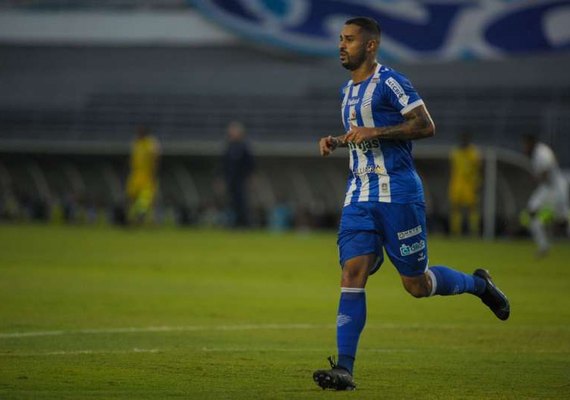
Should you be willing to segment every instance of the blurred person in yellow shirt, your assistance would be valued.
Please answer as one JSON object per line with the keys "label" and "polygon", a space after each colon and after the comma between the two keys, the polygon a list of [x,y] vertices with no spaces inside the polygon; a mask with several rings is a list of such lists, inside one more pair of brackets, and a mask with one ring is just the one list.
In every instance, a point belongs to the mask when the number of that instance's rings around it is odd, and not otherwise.
{"label": "blurred person in yellow shirt", "polygon": [[481,184],[481,156],[477,147],[471,143],[471,135],[468,133],[463,133],[460,138],[460,146],[452,150],[450,154],[450,160],[451,174],[449,186],[450,216],[450,233],[453,235],[461,235],[462,231],[464,214],[468,214],[469,230],[471,235],[479,235],[480,225],[479,198],[479,191]]}
{"label": "blurred person in yellow shirt", "polygon": [[129,223],[142,223],[149,222],[152,218],[152,212],[158,184],[157,175],[160,153],[160,147],[157,140],[151,135],[149,129],[140,125],[137,129],[137,135],[131,147],[130,166],[130,172],[127,183],[128,211],[128,219]]}

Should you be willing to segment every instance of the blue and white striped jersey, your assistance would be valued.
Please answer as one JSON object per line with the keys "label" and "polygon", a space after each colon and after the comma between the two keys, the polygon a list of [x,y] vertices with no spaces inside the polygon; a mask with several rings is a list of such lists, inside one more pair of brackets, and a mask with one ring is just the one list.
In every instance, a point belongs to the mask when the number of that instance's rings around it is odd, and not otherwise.
{"label": "blue and white striped jersey", "polygon": [[[422,184],[414,166],[411,141],[401,140],[386,140],[375,139],[356,145],[349,143],[350,160],[349,165],[351,171],[347,184],[347,190],[344,205],[359,202],[415,203],[424,201]],[[366,80],[356,84],[351,80],[342,88],[342,117],[345,129],[349,130],[350,125],[369,127],[379,127],[396,125],[405,121],[403,114],[424,103],[407,78],[389,67],[378,64],[374,74]]]}

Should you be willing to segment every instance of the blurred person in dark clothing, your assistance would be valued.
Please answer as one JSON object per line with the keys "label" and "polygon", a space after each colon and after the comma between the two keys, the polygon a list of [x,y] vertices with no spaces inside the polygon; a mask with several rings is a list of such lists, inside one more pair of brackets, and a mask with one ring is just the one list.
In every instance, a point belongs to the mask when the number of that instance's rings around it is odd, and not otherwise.
{"label": "blurred person in dark clothing", "polygon": [[247,187],[248,179],[254,167],[254,160],[248,143],[245,138],[245,130],[243,124],[237,121],[232,121],[227,128],[227,144],[223,156],[223,165],[227,192],[229,196],[230,208],[232,213],[230,225],[234,227],[245,227],[249,226],[249,215],[247,195]]}

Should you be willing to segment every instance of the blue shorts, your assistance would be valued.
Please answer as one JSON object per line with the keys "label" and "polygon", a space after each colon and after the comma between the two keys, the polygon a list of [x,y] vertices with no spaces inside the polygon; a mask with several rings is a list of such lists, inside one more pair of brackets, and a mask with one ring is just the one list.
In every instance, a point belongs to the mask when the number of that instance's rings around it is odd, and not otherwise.
{"label": "blue shorts", "polygon": [[383,261],[383,248],[401,275],[413,277],[423,274],[427,270],[428,262],[427,236],[425,218],[425,203],[402,204],[374,202],[359,202],[347,205],[343,209],[337,241],[341,268],[347,260],[358,256],[372,254],[377,255],[377,262],[370,274],[376,272],[380,267]]}

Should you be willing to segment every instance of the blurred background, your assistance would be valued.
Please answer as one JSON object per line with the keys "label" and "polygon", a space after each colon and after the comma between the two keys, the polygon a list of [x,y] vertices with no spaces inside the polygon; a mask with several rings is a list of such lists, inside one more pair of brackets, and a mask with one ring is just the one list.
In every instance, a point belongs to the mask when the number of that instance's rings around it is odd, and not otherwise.
{"label": "blurred background", "polygon": [[[259,228],[276,230],[337,228],[348,171],[348,155],[340,149],[329,160],[318,157],[318,138],[342,133],[339,90],[349,76],[338,62],[337,37],[345,19],[361,14],[376,18],[384,29],[379,60],[408,76],[426,103],[438,128],[435,138],[415,143],[416,166],[424,181],[430,231],[449,233],[450,219],[449,185],[451,152],[467,134],[479,151],[479,229],[473,233],[490,237],[525,234],[525,205],[534,187],[528,159],[522,152],[522,134],[535,134],[553,149],[567,174],[570,163],[570,1],[553,1],[425,1],[193,0],[0,0],[0,221],[4,223],[37,222],[56,224],[148,224],[216,227]],[[461,229],[467,232],[470,218],[465,218]]]}

